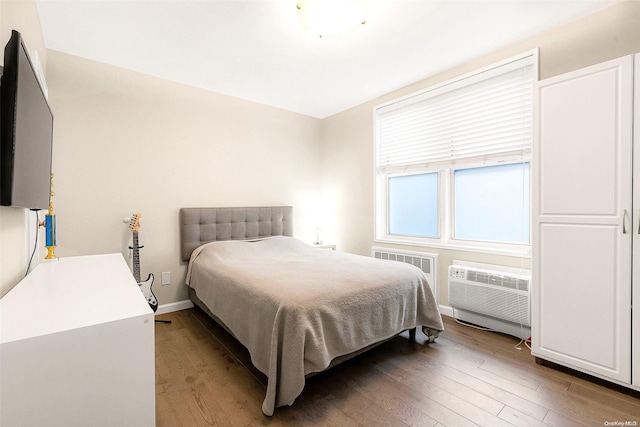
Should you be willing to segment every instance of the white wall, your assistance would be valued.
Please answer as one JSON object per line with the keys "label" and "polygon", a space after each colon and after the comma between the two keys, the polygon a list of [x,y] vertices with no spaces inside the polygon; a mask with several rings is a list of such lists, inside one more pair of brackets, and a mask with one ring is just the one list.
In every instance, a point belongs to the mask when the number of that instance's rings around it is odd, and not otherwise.
{"label": "white wall", "polygon": [[[0,207],[0,297],[7,293],[24,276],[27,266],[27,253],[32,249],[27,243],[27,228],[26,211],[20,208]],[[28,0],[21,1],[1,0],[0,5],[0,55],[3,55],[5,45],[8,41],[13,29],[19,31],[30,53],[37,52],[46,73],[46,52],[38,14],[35,2]],[[34,219],[35,214],[31,214]]]}
{"label": "white wall", "polygon": [[447,250],[374,243],[374,230],[373,108],[377,105],[489,65],[523,52],[539,47],[539,74],[542,79],[632,53],[640,52],[640,1],[627,1],[597,13],[474,60],[331,117],[324,120],[325,153],[323,174],[325,189],[337,199],[335,214],[335,235],[338,246],[343,250],[369,256],[371,245],[378,245],[408,250],[417,250],[440,253],[440,275],[439,292],[440,304],[448,305],[447,281],[446,272],[453,259],[505,265],[530,269],[531,259]]}
{"label": "white wall", "polygon": [[[54,210],[57,214],[58,256],[119,252],[127,256],[132,234],[122,218],[137,212],[141,213],[140,244],[145,246],[140,252],[142,278],[151,272],[157,277],[153,289],[161,304],[188,299],[184,282],[186,264],[179,259],[178,211],[181,207],[224,206],[294,205],[294,234],[310,243],[314,236],[315,219],[313,211],[320,195],[322,132],[322,124],[320,120],[195,88],[53,51],[48,51],[48,79],[50,103],[54,114]],[[160,272],[171,271],[171,286],[160,286]]]}

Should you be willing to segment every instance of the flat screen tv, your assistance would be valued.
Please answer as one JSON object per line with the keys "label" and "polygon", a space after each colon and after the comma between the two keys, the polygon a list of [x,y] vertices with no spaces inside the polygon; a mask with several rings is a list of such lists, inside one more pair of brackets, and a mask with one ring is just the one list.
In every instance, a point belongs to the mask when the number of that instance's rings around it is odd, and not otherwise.
{"label": "flat screen tv", "polygon": [[20,207],[33,210],[48,209],[51,187],[52,148],[53,128],[53,115],[20,33],[14,30],[4,52],[4,66],[0,84],[0,205]]}

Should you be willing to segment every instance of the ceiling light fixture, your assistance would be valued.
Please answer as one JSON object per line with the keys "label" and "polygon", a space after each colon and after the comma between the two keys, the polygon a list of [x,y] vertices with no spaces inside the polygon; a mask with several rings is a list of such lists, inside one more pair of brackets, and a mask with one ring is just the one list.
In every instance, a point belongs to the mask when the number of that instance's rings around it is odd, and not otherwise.
{"label": "ceiling light fixture", "polygon": [[365,24],[366,12],[365,0],[300,0],[296,6],[298,10],[298,17],[303,26],[311,32],[321,37],[335,36],[345,34],[354,30],[360,26]]}

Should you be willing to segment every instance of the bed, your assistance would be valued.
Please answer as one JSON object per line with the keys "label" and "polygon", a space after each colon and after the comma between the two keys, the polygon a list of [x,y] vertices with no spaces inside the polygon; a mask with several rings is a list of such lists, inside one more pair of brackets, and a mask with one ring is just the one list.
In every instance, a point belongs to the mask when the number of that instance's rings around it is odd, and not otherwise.
{"label": "bed", "polygon": [[184,208],[180,210],[181,252],[183,261],[188,261],[187,282],[192,300],[226,329],[248,349],[254,366],[267,376],[267,391],[262,407],[264,415],[272,416],[276,407],[292,404],[303,390],[307,376],[324,370],[404,331],[421,327],[431,342],[443,328],[442,319],[424,274],[412,265],[316,248],[293,237],[292,207],[256,207],[252,208]]}

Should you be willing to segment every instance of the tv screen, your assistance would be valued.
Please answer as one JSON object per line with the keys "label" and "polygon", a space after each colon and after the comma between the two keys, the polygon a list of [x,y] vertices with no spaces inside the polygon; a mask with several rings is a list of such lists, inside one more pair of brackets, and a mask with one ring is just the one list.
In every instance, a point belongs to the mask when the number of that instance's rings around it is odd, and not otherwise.
{"label": "tv screen", "polygon": [[21,207],[29,209],[48,209],[50,195],[53,125],[53,116],[45,95],[20,33],[14,30],[4,52],[4,67],[0,85],[0,205]]}

